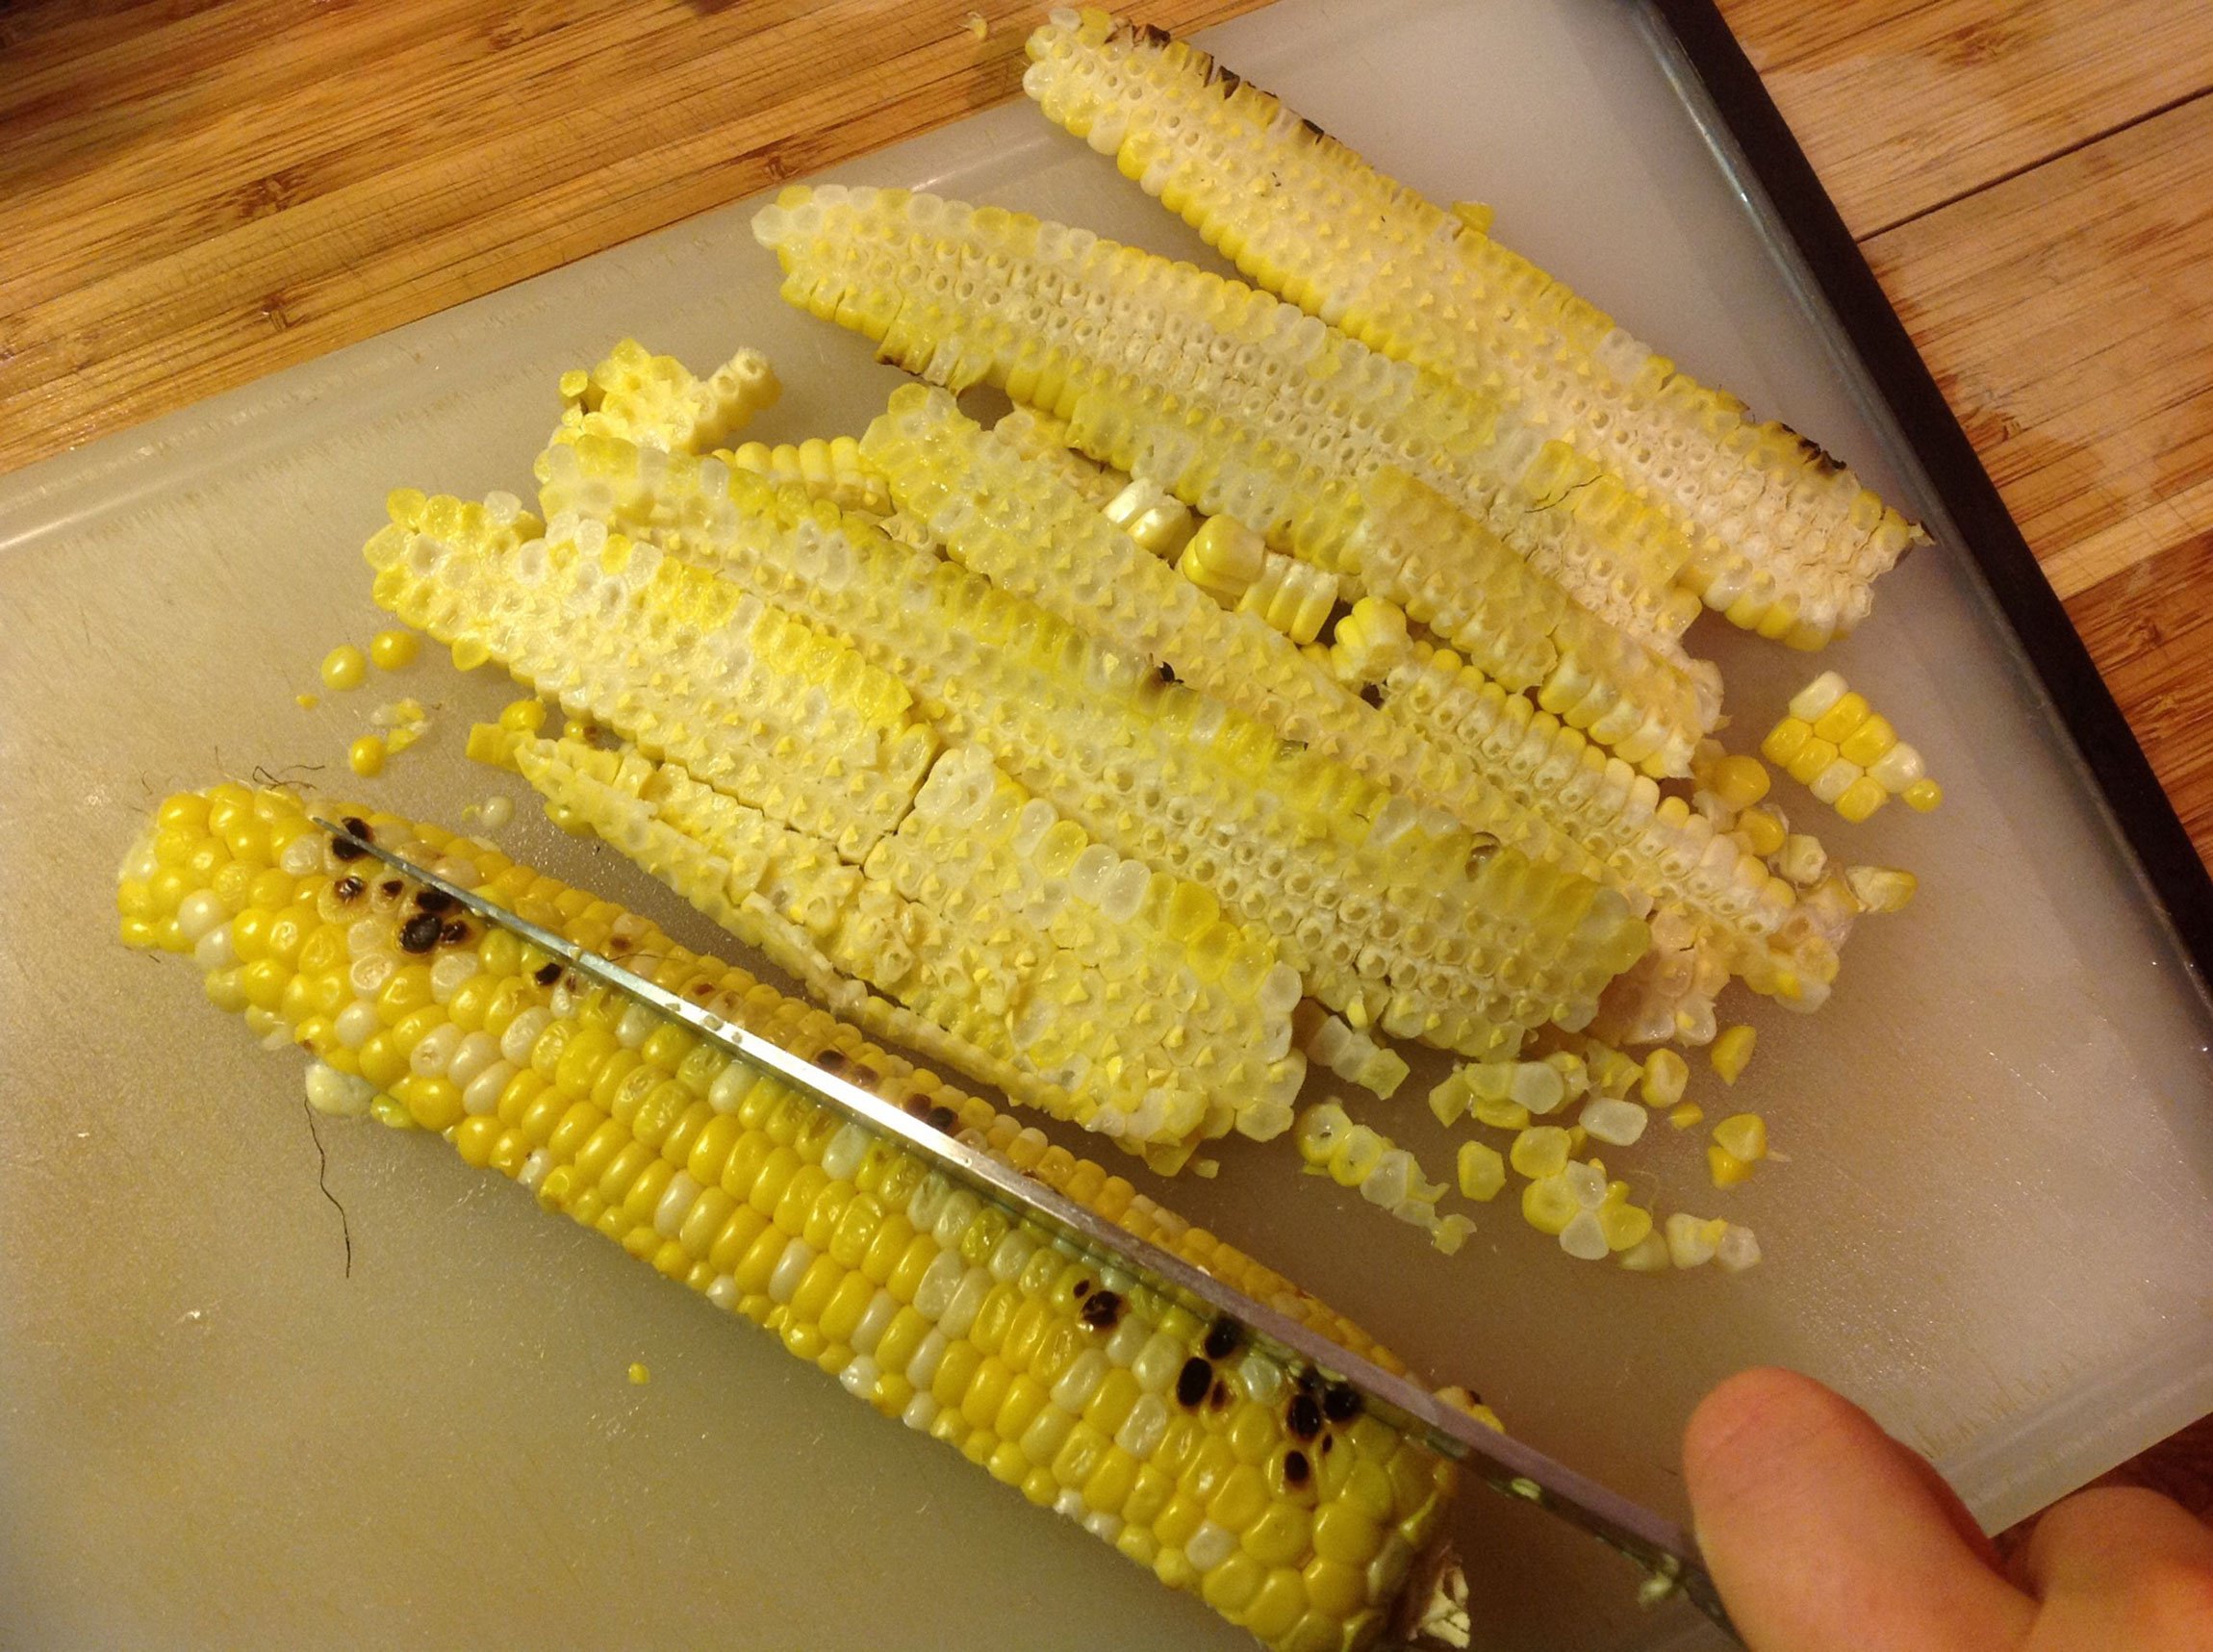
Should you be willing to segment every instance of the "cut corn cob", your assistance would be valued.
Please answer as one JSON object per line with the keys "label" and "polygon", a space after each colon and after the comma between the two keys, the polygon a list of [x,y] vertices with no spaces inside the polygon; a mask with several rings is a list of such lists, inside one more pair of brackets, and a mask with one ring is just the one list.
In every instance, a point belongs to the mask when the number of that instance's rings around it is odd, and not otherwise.
{"label": "cut corn cob", "polygon": [[[634,741],[649,754],[679,760],[698,778],[857,861],[905,815],[938,744],[903,685],[847,646],[704,572],[587,521],[549,539],[538,538],[535,518],[401,490],[391,500],[393,522],[366,546],[378,602],[444,642],[480,649],[521,680]],[[632,455],[654,452],[624,443]]]}
{"label": "cut corn cob", "polygon": [[831,440],[810,439],[798,445],[749,443],[734,449],[718,450],[716,456],[734,469],[746,470],[779,484],[799,484],[811,497],[827,500],[842,510],[859,511],[880,519],[892,509],[882,478],[862,457],[854,438],[840,437]]}
{"label": "cut corn cob", "polygon": [[561,385],[565,407],[554,440],[562,443],[585,434],[614,435],[660,449],[704,452],[718,445],[779,397],[780,387],[765,356],[752,349],[742,350],[703,382],[674,357],[652,355],[634,340],[624,339],[596,368],[564,373]]}
{"label": "cut corn cob", "polygon": [[956,1065],[1026,1103],[1118,1139],[1163,1170],[1178,1169],[1199,1140],[1235,1130],[1263,1139],[1287,1128],[1305,1063],[1290,1052],[1290,1011],[1301,986],[1265,935],[1200,917],[1211,903],[1197,889],[1099,850],[969,748],[944,753],[903,823],[857,869],[673,768],[566,741],[526,743],[516,752],[522,772],[542,792],[867,1029]]}
{"label": "cut corn cob", "polygon": [[1058,12],[1030,38],[1025,89],[1050,118],[1117,159],[1121,170],[1193,226],[1254,280],[1393,359],[1409,361],[1472,392],[1489,392],[1499,424],[1529,443],[1564,443],[1614,469],[1628,486],[1658,504],[1692,548],[1674,577],[1737,624],[1814,648],[1866,617],[1871,584],[1920,534],[1825,453],[1781,424],[1756,422],[1736,398],[1699,384],[1537,267],[1487,237],[1488,218],[1440,208],[1376,171],[1351,150],[1186,43],[1089,12]]}
{"label": "cut corn cob", "polygon": [[[196,955],[212,1001],[313,1053],[309,1090],[326,1107],[443,1132],[471,1165],[494,1167],[722,1308],[751,1318],[876,1409],[935,1436],[1280,1648],[1363,1645],[1379,1628],[1455,1489],[1452,1466],[1338,1392],[1319,1389],[1122,1276],[1093,1270],[903,1152],[622,997],[572,981],[541,953],[379,871],[372,885],[287,795],[225,786],[171,799],[125,865],[122,891],[149,892],[162,870],[180,874],[126,940]],[[737,971],[681,950],[650,925],[445,832],[378,814],[362,823],[389,847],[652,976],[660,984],[867,1086],[1334,1336],[1380,1353],[1330,1310],[1110,1177]]]}
{"label": "cut corn cob", "polygon": [[[1259,293],[1153,256],[1017,215],[893,191],[792,190],[755,218],[756,236],[779,253],[791,301],[876,339],[885,355],[955,391],[983,378],[1067,419],[1073,441],[1091,455],[1173,490],[1196,510],[1236,518],[1278,547],[1337,573],[1351,595],[1381,595],[1449,634],[1514,687],[1534,683],[1633,758],[1677,774],[1717,713],[1718,677],[1683,656],[1669,630],[1641,626],[1586,583],[1571,597],[1546,572],[1563,566],[1532,549],[1530,563],[1501,534],[1582,540],[1616,530],[1623,505],[1594,480],[1584,486],[1551,461],[1476,451],[1476,433],[1489,426],[1446,386],[1397,367]],[[1471,476],[1499,465],[1543,472],[1534,496]]]}
{"label": "cut corn cob", "polygon": [[1073,627],[960,569],[890,542],[867,523],[709,461],[654,461],[630,445],[592,439],[545,454],[545,502],[561,521],[578,497],[611,498],[614,518],[850,642],[905,682],[944,739],[981,746],[1009,775],[1116,852],[1206,886],[1238,921],[1265,927],[1312,994],[1362,1024],[1477,1055],[1508,1053],[1545,1019],[1575,1027],[1641,945],[1641,930],[1621,896],[1504,850],[1471,858],[1464,830],[1436,831],[1416,806],[1132,659],[1098,647]]}

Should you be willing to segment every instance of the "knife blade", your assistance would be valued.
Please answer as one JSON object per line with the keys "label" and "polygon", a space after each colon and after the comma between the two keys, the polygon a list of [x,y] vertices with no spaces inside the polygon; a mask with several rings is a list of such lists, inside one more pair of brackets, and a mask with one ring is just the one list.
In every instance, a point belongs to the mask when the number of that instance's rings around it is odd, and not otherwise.
{"label": "knife blade", "polygon": [[1644,1575],[1639,1594],[1651,1605],[1680,1593],[1732,1637],[1736,1635],[1716,1587],[1689,1536],[1666,1518],[1435,1397],[1410,1379],[1390,1372],[1106,1219],[838,1074],[827,1070],[499,904],[392,851],[345,826],[313,817],[321,829],[563,962],[564,966],[682,1025],[751,1067],[772,1074],[863,1127],[894,1140],[1012,1217],[1035,1222],[1078,1250],[1093,1266],[1120,1268],[1204,1319],[1227,1318],[1291,1373],[1310,1369],[1327,1382],[1350,1385],[1379,1414],[1505,1495],[1532,1503],[1627,1557]]}

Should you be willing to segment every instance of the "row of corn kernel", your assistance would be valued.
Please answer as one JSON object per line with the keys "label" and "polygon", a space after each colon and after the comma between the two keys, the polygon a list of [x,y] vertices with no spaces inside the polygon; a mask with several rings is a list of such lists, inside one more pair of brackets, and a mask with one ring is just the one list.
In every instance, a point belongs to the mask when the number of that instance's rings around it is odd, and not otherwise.
{"label": "row of corn kernel", "polygon": [[1816,678],[1790,700],[1789,711],[1763,741],[1762,751],[1849,822],[1865,821],[1895,795],[1918,811],[1933,810],[1942,800],[1942,788],[1926,775],[1920,752],[1898,738],[1889,720],[1871,710],[1864,696],[1850,690],[1842,674],[1830,670]]}

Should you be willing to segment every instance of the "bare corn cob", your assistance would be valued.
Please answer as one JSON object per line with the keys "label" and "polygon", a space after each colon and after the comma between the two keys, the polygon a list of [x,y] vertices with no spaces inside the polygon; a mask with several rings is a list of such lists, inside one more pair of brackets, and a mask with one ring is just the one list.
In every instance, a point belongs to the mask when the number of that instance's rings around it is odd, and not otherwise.
{"label": "bare corn cob", "polygon": [[[1718,679],[1708,665],[1688,661],[1674,639],[1688,611],[1656,617],[1638,607],[1644,512],[1564,448],[1492,449],[1487,437],[1497,421],[1441,381],[1381,356],[1260,292],[1056,224],[903,191],[790,190],[755,218],[755,235],[779,253],[789,300],[877,340],[884,355],[954,391],[984,379],[1068,420],[1072,440],[1093,457],[1172,489],[1193,508],[1241,521],[1280,547],[1337,573],[1349,592],[1386,596],[1421,620],[1441,601],[1437,623],[1473,651],[1488,646],[1490,625],[1516,622],[1495,669],[1515,687],[1540,683],[1581,725],[1595,726],[1627,756],[1675,774],[1717,713]],[[1404,485],[1379,494],[1379,477]]]}
{"label": "bare corn cob", "polygon": [[[536,519],[402,490],[389,501],[393,521],[365,546],[378,602],[440,640],[501,664],[519,679],[638,743],[649,754],[673,756],[697,777],[858,861],[907,812],[938,743],[898,679],[866,663],[852,648],[704,572],[587,521],[554,539],[536,537]],[[697,462],[624,443],[644,463]]]}
{"label": "bare corn cob", "polygon": [[668,766],[566,740],[522,743],[517,763],[541,792],[867,1028],[957,1065],[1019,1100],[1120,1140],[1165,1171],[1179,1167],[1199,1140],[1235,1129],[1263,1139],[1285,1129],[1304,1065],[1289,1055],[1289,1015],[1301,987],[1265,934],[1209,921],[1193,926],[1202,893],[1098,848],[967,747],[942,755],[901,826],[857,868]]}
{"label": "bare corn cob", "polygon": [[1106,528],[1084,499],[966,419],[944,392],[907,387],[862,441],[905,512],[925,519],[954,559],[1078,625],[1115,649],[1168,662],[1182,679],[1470,827],[1565,869],[1685,909],[1713,931],[1720,957],[1767,991],[1797,996],[1802,975],[1822,982],[1835,967],[1831,956],[1777,957],[1770,939],[1794,903],[1789,887],[1731,839],[1523,698],[1507,695],[1449,654],[1409,644],[1403,620],[1371,597],[1338,624],[1335,653],[1360,660],[1341,669],[1350,681],[1384,680],[1391,694],[1379,711],[1272,630],[1221,607]]}
{"label": "bare corn cob", "polygon": [[813,497],[827,500],[842,510],[858,511],[879,518],[889,514],[891,506],[880,476],[863,460],[856,442],[849,436],[831,440],[810,439],[798,445],[750,443],[716,453],[725,463],[781,484],[799,484]]}
{"label": "bare corn cob", "polygon": [[[905,1154],[621,997],[572,984],[541,953],[381,872],[373,882],[284,795],[227,786],[170,799],[126,864],[118,894],[129,942],[195,953],[213,1001],[313,1053],[309,1093],[324,1107],[440,1131],[471,1165],[494,1167],[723,1309],[750,1317],[879,1411],[936,1437],[1281,1648],[1356,1647],[1373,1638],[1454,1490],[1452,1466],[1348,1400],[1291,1381],[1276,1362],[1123,1278],[1076,1261]],[[652,975],[658,981],[1002,1153],[1021,1168],[1340,1334],[1345,1323],[1237,1254],[1136,1199],[1128,1183],[1068,1155],[737,971],[681,950],[649,924],[432,827],[374,814],[361,824],[397,851]]]}
{"label": "bare corn cob", "polygon": [[674,357],[652,355],[633,339],[623,339],[595,369],[571,370],[560,380],[565,408],[554,440],[563,442],[587,433],[618,436],[658,448],[703,453],[716,446],[777,399],[781,389],[766,358],[756,350],[743,349],[706,380],[700,380]]}
{"label": "bare corn cob", "polygon": [[673,553],[710,565],[767,598],[844,637],[910,685],[944,738],[982,746],[1008,775],[1117,852],[1204,885],[1239,920],[1267,928],[1313,994],[1362,1022],[1476,1055],[1511,1047],[1541,1020],[1580,1025],[1601,987],[1641,949],[1641,931],[1620,896],[1504,851],[1471,859],[1467,833],[1425,826],[1422,811],[1319,753],[1285,744],[1270,730],[1128,658],[1099,648],[1073,627],[962,571],[889,541],[867,524],[709,462],[645,463],[635,446],[600,440],[547,451],[544,499],[561,521],[578,498],[613,499],[614,520],[655,534]]}
{"label": "bare corn cob", "polygon": [[1781,424],[1757,422],[1736,398],[1697,383],[1551,277],[1487,237],[1484,225],[1380,174],[1347,147],[1190,45],[1092,11],[1057,13],[1030,38],[1025,89],[1049,117],[1117,160],[1123,172],[1186,220],[1258,283],[1391,357],[1420,365],[1465,388],[1491,389],[1503,423],[1590,453],[1666,509],[1692,548],[1677,578],[1739,625],[1814,648],[1866,617],[1872,583],[1920,533],[1825,453]]}

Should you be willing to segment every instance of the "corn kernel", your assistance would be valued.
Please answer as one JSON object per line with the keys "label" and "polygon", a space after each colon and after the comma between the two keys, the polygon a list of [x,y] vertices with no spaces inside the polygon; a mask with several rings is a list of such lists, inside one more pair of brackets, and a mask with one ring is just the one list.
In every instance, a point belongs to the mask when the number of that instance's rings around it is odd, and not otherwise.
{"label": "corn kernel", "polygon": [[1752,1171],[1752,1165],[1738,1157],[1717,1143],[1709,1143],[1707,1150],[1710,1178],[1715,1187],[1725,1188],[1737,1185],[1749,1179]]}
{"label": "corn kernel", "polygon": [[335,691],[346,691],[359,687],[365,678],[367,667],[365,657],[361,649],[351,645],[342,645],[329,652],[322,661],[319,670],[320,678],[326,687]]}
{"label": "corn kernel", "polygon": [[1877,780],[1865,775],[1851,781],[1833,801],[1833,806],[1838,814],[1849,824],[1859,824],[1867,820],[1887,802],[1889,795]]}
{"label": "corn kernel", "polygon": [[1811,724],[1824,715],[1847,694],[1846,680],[1837,672],[1829,671],[1821,674],[1797,693],[1789,703],[1789,713],[1793,718]]}
{"label": "corn kernel", "polygon": [[371,734],[358,737],[348,750],[348,764],[353,773],[362,777],[372,777],[383,770],[387,754],[387,743],[383,737]]}
{"label": "corn kernel", "polygon": [[420,640],[413,630],[395,627],[380,631],[372,638],[369,652],[370,659],[375,666],[384,671],[397,671],[412,663],[419,653]]}
{"label": "corn kernel", "polygon": [[1756,807],[1745,810],[1737,823],[1737,829],[1746,837],[1752,853],[1764,859],[1781,849],[1786,839],[1787,829],[1783,821],[1770,811]]}
{"label": "corn kernel", "polygon": [[1784,766],[1793,778],[1804,785],[1810,785],[1838,757],[1834,744],[1817,736],[1807,739]]}
{"label": "corn kernel", "polygon": [[1834,743],[1841,742],[1860,728],[1869,717],[1870,708],[1865,697],[1856,692],[1847,691],[1813,722],[1814,731],[1817,736]]}
{"label": "corn kernel", "polygon": [[1670,1126],[1677,1131],[1683,1131],[1693,1127],[1702,1121],[1705,1115],[1701,1106],[1694,1103],[1683,1102],[1670,1108],[1667,1115]]}
{"label": "corn kernel", "polygon": [[1645,1062],[1640,1092],[1645,1106],[1656,1108],[1672,1106],[1682,1099],[1689,1078],[1689,1065],[1677,1052],[1663,1048],[1654,1051]]}
{"label": "corn kernel", "polygon": [[1839,740],[1840,756],[1865,768],[1888,752],[1897,742],[1895,730],[1887,718],[1872,713],[1845,737]]}
{"label": "corn kernel", "polygon": [[1761,751],[1770,762],[1787,768],[1814,738],[1811,724],[1791,716],[1779,722],[1763,741]]}
{"label": "corn kernel", "polygon": [[1759,802],[1768,794],[1771,782],[1768,771],[1756,757],[1739,754],[1722,757],[1713,768],[1706,786],[1732,811],[1740,811]]}
{"label": "corn kernel", "polygon": [[1943,789],[1933,778],[1923,776],[1906,787],[1900,794],[1901,799],[1911,809],[1924,813],[1934,810],[1943,801]]}
{"label": "corn kernel", "polygon": [[1457,1157],[1458,1185],[1464,1197],[1486,1203],[1494,1198],[1505,1186],[1505,1163],[1498,1152],[1485,1143],[1470,1141],[1460,1146]]}
{"label": "corn kernel", "polygon": [[1756,1112],[1731,1116],[1716,1126],[1712,1133],[1715,1141],[1733,1156],[1749,1164],[1765,1158],[1768,1153],[1767,1135],[1764,1121]]}
{"label": "corn kernel", "polygon": [[1725,1082],[1733,1085],[1750,1060],[1757,1041],[1757,1029],[1742,1024],[1726,1029],[1715,1041],[1710,1050],[1709,1058],[1714,1069]]}

